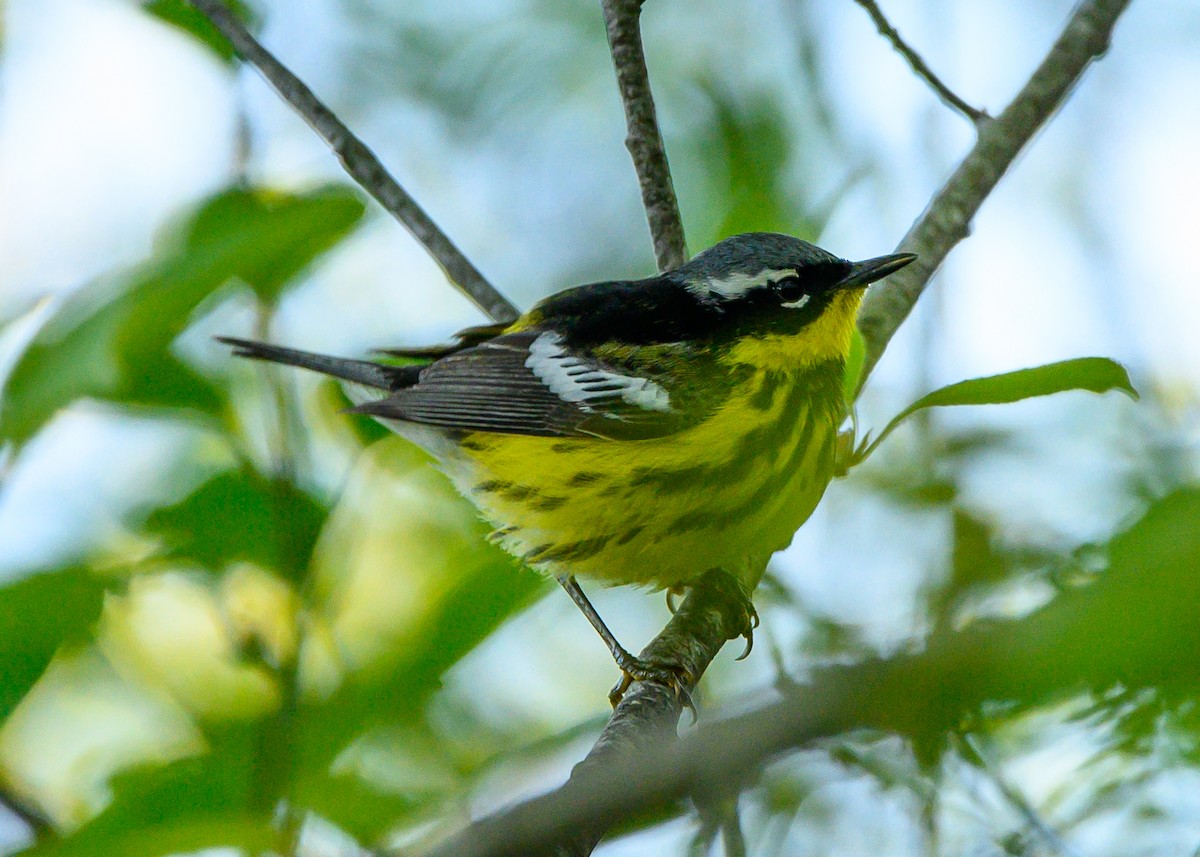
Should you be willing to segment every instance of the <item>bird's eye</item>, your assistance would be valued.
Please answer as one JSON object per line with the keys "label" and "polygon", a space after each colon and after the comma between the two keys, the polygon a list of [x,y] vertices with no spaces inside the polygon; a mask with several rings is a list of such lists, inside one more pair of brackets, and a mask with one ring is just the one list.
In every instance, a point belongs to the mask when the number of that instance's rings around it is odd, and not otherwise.
{"label": "bird's eye", "polygon": [[773,284],[774,289],[779,296],[783,306],[791,308],[800,308],[808,301],[808,296],[799,277],[793,276],[779,280]]}

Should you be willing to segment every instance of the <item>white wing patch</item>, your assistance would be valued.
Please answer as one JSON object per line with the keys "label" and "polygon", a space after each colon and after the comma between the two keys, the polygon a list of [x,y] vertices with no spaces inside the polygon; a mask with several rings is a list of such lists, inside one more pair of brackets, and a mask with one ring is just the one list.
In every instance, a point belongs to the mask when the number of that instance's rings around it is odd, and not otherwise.
{"label": "white wing patch", "polygon": [[735,273],[719,279],[709,278],[704,283],[688,284],[689,290],[698,295],[718,296],[728,299],[736,298],[753,289],[767,286],[771,282],[787,277],[794,277],[796,273],[795,269],[768,269],[755,274]]}
{"label": "white wing patch", "polygon": [[554,332],[544,332],[530,344],[525,364],[559,399],[577,404],[583,411],[592,412],[589,403],[619,397],[628,404],[648,410],[672,412],[668,391],[649,379],[607,371],[567,351],[562,345],[561,336]]}

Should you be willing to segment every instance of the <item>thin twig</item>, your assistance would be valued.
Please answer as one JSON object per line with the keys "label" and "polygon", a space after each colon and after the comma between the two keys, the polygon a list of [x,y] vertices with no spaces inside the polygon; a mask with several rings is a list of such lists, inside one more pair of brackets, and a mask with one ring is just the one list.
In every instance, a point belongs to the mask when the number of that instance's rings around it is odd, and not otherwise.
{"label": "thin twig", "polygon": [[1079,857],[1078,852],[1067,844],[1059,833],[1044,819],[1017,787],[1008,781],[985,748],[979,735],[969,733],[962,736],[960,744],[965,751],[993,782],[1006,800],[1013,806],[1029,828],[1035,833],[1052,852],[1067,857]]}
{"label": "thin twig", "polygon": [[1087,0],[1076,8],[1053,47],[1016,97],[998,117],[982,125],[975,145],[899,244],[898,250],[917,254],[918,260],[890,278],[886,287],[869,290],[857,323],[865,341],[866,355],[859,383],[860,390],[890,341],[951,249],[967,236],[973,216],[1030,139],[1063,102],[1091,62],[1106,52],[1116,20],[1128,5],[1130,0]]}
{"label": "thin twig", "polygon": [[452,283],[480,309],[496,321],[510,321],[518,316],[515,306],[496,290],[385,168],[374,153],[338,119],[310,89],[255,39],[220,0],[189,0],[229,41],[240,56],[256,68],[271,85],[333,150],[351,177],[409,230],[441,267]]}
{"label": "thin twig", "polygon": [[928,84],[943,102],[963,115],[978,126],[990,118],[986,111],[973,107],[951,90],[932,70],[919,54],[905,42],[898,32],[891,24],[874,0],[855,0],[870,16],[878,31],[906,61],[914,73]]}
{"label": "thin twig", "polygon": [[627,123],[626,145],[634,162],[659,270],[671,270],[683,264],[687,257],[685,238],[676,196],[658,124],[645,61],[639,23],[642,0],[601,0],[608,38]]}

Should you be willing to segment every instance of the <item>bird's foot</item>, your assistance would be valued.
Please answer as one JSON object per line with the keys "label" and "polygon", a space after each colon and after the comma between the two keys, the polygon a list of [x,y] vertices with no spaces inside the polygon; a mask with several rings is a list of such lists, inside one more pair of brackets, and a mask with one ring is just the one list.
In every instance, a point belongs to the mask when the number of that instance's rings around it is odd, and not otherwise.
{"label": "bird's foot", "polygon": [[746,641],[744,651],[735,659],[740,661],[748,657],[753,649],[754,635],[754,630],[759,626],[760,622],[759,616],[750,599],[747,596],[742,604],[745,615],[745,621],[741,635]]}
{"label": "bird's foot", "polygon": [[690,693],[689,687],[695,683],[695,678],[686,668],[674,663],[639,658],[625,652],[616,658],[617,664],[622,672],[622,677],[609,693],[609,700],[614,709],[621,702],[625,693],[634,682],[651,682],[670,689],[681,702],[684,708],[691,712],[694,721],[696,714],[696,709]]}
{"label": "bird's foot", "polygon": [[675,614],[678,608],[677,599],[683,595],[687,590],[686,586],[677,584],[677,585],[667,587],[665,591],[667,605],[671,614]]}
{"label": "bird's foot", "polygon": [[750,592],[737,577],[721,569],[714,569],[705,574],[706,588],[716,599],[716,605],[730,622],[733,633],[728,639],[744,638],[746,642],[744,650],[736,659],[742,660],[749,656],[753,647],[754,631],[760,624],[759,616],[752,602]]}

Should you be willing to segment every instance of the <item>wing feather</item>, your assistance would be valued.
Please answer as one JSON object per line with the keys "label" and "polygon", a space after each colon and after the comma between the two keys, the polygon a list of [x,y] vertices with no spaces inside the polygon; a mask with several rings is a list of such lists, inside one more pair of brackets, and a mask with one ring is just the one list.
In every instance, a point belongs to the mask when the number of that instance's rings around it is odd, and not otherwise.
{"label": "wing feather", "polygon": [[569,351],[558,332],[532,329],[502,336],[444,356],[423,369],[416,384],[353,410],[382,418],[422,423],[451,429],[553,437],[595,436],[626,440],[667,435],[693,421],[693,416],[673,407],[666,380]]}

